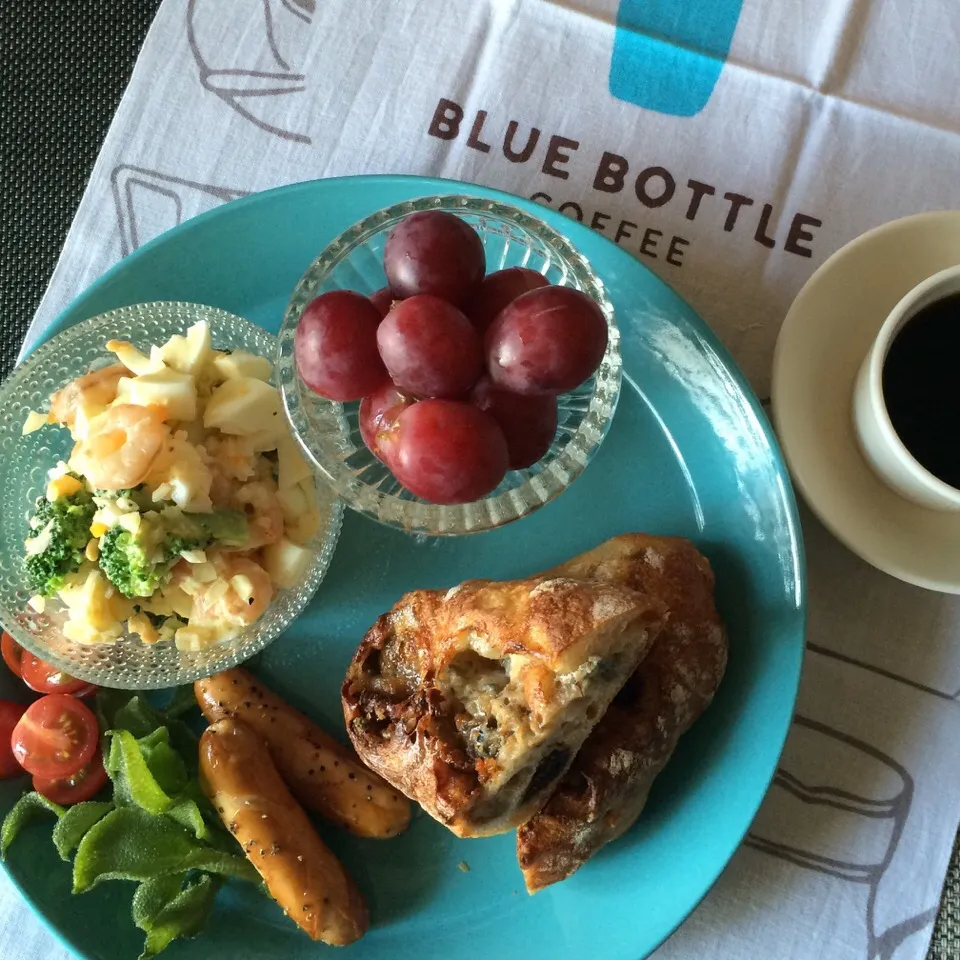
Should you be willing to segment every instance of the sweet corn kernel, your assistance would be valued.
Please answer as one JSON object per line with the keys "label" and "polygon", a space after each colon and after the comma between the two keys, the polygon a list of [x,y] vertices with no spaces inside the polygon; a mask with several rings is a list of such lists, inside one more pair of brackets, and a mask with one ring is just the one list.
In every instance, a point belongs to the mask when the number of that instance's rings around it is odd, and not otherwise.
{"label": "sweet corn kernel", "polygon": [[98,538],[93,538],[88,541],[84,553],[87,560],[94,562],[98,560],[100,553]]}
{"label": "sweet corn kernel", "polygon": [[62,475],[50,481],[47,486],[46,497],[48,501],[52,502],[62,496],[69,496],[78,492],[83,488],[83,483],[74,476],[66,475]]}

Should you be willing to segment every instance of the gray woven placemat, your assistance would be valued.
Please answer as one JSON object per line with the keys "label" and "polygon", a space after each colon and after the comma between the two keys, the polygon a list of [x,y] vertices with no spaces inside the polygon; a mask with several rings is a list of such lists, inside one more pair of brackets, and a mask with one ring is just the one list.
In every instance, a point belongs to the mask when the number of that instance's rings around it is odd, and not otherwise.
{"label": "gray woven placemat", "polygon": [[[137,55],[160,0],[6,0],[0,3],[0,53],[4,68],[0,73],[0,146],[3,156],[4,183],[0,196],[0,379],[11,370],[28,324],[42,296],[108,126],[125,87]],[[946,883],[928,960],[960,958],[960,846],[957,842]]]}

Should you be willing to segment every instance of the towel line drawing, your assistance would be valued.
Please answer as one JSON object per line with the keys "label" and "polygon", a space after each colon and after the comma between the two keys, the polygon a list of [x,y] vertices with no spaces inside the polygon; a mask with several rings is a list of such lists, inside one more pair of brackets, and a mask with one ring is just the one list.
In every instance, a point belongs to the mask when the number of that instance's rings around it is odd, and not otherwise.
{"label": "towel line drawing", "polygon": [[265,116],[258,116],[253,107],[256,102],[264,109],[263,98],[278,98],[302,94],[306,91],[305,74],[295,71],[286,56],[281,52],[277,26],[277,14],[285,10],[296,20],[300,28],[310,25],[315,8],[315,0],[253,0],[261,7],[265,43],[271,59],[278,70],[236,66],[217,68],[211,64],[197,31],[197,9],[202,0],[188,0],[186,15],[187,40],[197,66],[201,85],[245,119],[262,130],[280,138],[304,144],[312,144],[312,139],[304,133],[289,129]]}
{"label": "towel line drawing", "polygon": [[945,692],[900,675],[881,667],[876,666],[865,661],[808,641],[807,650],[866,670],[883,677],[905,685],[922,692],[950,702],[958,702],[960,698],[960,689],[951,693]]}
{"label": "towel line drawing", "polygon": [[202,183],[137,166],[119,163],[112,171],[110,177],[120,238],[122,257],[127,255],[144,243],[142,217],[137,208],[137,191],[143,191],[148,196],[164,198],[172,204],[174,214],[160,229],[156,229],[156,224],[151,224],[151,236],[183,223],[184,198],[198,193],[204,200],[213,200],[220,203],[249,195],[249,191]]}
{"label": "towel line drawing", "polygon": [[[755,823],[744,842],[746,846],[801,868],[808,869],[841,881],[866,886],[865,927],[867,939],[866,960],[891,960],[902,942],[934,921],[939,910],[936,905],[880,931],[881,922],[877,916],[877,898],[880,884],[898,848],[909,813],[914,793],[914,780],[905,767],[889,755],[865,742],[813,719],[797,714],[794,719],[792,737],[800,731],[817,749],[807,752],[829,756],[830,750],[851,751],[873,761],[877,771],[895,780],[900,787],[893,795],[880,798],[859,795],[836,786],[809,782],[811,778],[787,769],[789,758],[778,768],[766,803],[789,803],[795,817],[786,819],[784,809],[766,825]],[[831,816],[830,811],[875,822],[874,840],[879,840],[883,848],[880,857],[872,860],[865,846],[859,859],[811,849],[813,842],[805,849],[793,839],[776,835],[780,824],[803,815],[805,809],[812,825],[818,816]]]}

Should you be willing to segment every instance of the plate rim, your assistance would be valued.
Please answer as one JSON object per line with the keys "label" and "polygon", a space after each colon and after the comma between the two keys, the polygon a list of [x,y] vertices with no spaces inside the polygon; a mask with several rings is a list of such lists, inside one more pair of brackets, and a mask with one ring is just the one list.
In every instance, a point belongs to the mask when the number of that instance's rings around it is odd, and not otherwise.
{"label": "plate rim", "polygon": [[[774,471],[780,479],[778,497],[787,515],[795,576],[795,602],[791,608],[790,632],[795,635],[789,697],[783,700],[782,727],[776,731],[777,746],[754,802],[744,809],[744,827],[723,857],[710,869],[704,872],[703,889],[650,950],[637,956],[637,960],[645,960],[673,935],[708,895],[740,847],[772,783],[790,731],[799,690],[805,652],[808,621],[808,581],[804,540],[791,472],[773,426],[752,386],[716,333],[680,293],[643,263],[605,236],[572,219],[566,227],[574,233],[573,244],[578,233],[598,239],[606,250],[625,256],[686,308],[701,337],[721,362],[756,421],[767,447]],[[272,200],[278,196],[314,190],[318,184],[345,189],[364,183],[392,184],[409,189],[408,198],[427,195],[419,191],[453,190],[467,194],[490,197],[527,209],[543,211],[543,206],[525,197],[487,186],[452,179],[408,174],[375,174],[317,178],[286,184],[240,197],[201,213],[156,236],[121,259],[80,292],[21,351],[17,365],[44,342],[83,319],[83,304],[101,293],[119,275],[163,245],[171,243],[217,219]],[[67,951],[82,960],[99,960],[72,944],[69,933],[46,915],[2,860],[0,867],[43,925]],[[544,208],[551,214],[568,219],[551,208]]]}
{"label": "plate rim", "polygon": [[[789,341],[798,335],[802,319],[808,311],[807,304],[826,277],[831,276],[852,254],[878,244],[912,228],[924,229],[938,224],[955,225],[956,232],[960,238],[960,210],[938,210],[917,213],[883,223],[867,231],[845,244],[828,257],[803,285],[791,305],[780,328],[774,350],[771,380],[771,413],[782,452],[794,484],[813,513],[829,532],[854,554],[878,570],[909,584],[944,594],[960,595],[960,577],[931,578],[915,572],[884,553],[862,545],[855,531],[845,524],[842,517],[835,516],[824,508],[820,497],[808,479],[807,461],[798,456],[792,444],[792,433],[789,416],[784,415],[784,381],[787,376]],[[929,510],[904,500],[904,509],[929,514]],[[877,331],[887,317],[878,316],[876,323]],[[851,430],[850,437],[856,443]]]}

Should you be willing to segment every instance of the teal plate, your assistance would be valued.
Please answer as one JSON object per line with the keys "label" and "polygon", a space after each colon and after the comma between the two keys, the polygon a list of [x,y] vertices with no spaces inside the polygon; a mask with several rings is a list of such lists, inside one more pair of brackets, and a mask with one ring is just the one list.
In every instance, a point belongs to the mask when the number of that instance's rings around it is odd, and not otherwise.
{"label": "teal plate", "polygon": [[[620,532],[637,531],[688,536],[700,546],[716,569],[719,606],[729,628],[731,651],[728,673],[708,714],[684,737],[636,826],[569,880],[530,898],[524,891],[511,836],[461,841],[420,812],[407,833],[392,841],[360,840],[320,827],[369,900],[372,930],[345,954],[357,958],[451,960],[495,954],[499,960],[571,957],[637,960],[648,955],[678,926],[713,884],[745,834],[772,777],[788,730],[800,673],[805,621],[805,585],[799,524],[787,472],[767,421],[744,379],[703,321],[670,288],[615,244],[550,210],[491,190],[447,181],[390,176],[317,181],[290,186],[236,201],[189,221],[134,252],[72,303],[47,335],[100,312],[146,300],[185,300],[217,306],[277,331],[288,296],[308,265],[337,233],[377,209],[420,195],[465,192],[516,204],[554,224],[589,258],[608,289],[622,334],[625,381],[611,431],[591,466],[561,497],[526,519],[485,534],[422,542],[349,512],[330,571],[311,607],[253,666],[266,683],[332,730],[342,730],[338,688],[351,655],[367,627],[409,588],[447,587],[467,578],[513,578],[547,568]],[[77,898],[70,894],[70,867],[57,859],[44,824],[27,830],[11,851],[5,867],[32,905],[69,947],[88,960],[135,960],[142,942],[129,917],[131,886],[114,883]],[[176,943],[164,956],[172,960],[305,960],[333,954],[333,949],[308,941],[273,904],[235,883],[222,892],[207,931],[195,941]],[[0,814],[13,805],[22,785],[0,783]],[[22,694],[4,670],[0,697]]]}

